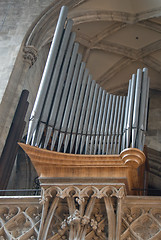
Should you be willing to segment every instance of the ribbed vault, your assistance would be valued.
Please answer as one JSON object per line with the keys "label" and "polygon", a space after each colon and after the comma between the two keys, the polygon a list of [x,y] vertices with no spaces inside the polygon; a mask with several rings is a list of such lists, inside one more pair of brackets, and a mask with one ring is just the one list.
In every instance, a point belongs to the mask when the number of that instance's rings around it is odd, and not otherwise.
{"label": "ribbed vault", "polygon": [[61,1],[55,2],[46,9],[33,24],[26,35],[25,42],[25,46],[32,46],[39,51],[44,46],[51,42],[60,8],[63,4],[69,6],[69,17],[73,18],[74,24],[73,30],[77,32],[77,40],[80,44],[80,50],[83,55],[84,61],[87,62],[87,66],[92,74],[94,79],[103,87],[109,91],[114,92],[118,91],[122,92],[126,91],[131,71],[134,72],[137,67],[143,67],[145,66],[149,68],[151,79],[151,89],[161,90],[160,78],[161,66],[161,4],[155,2],[153,6],[150,2],[146,2],[146,7],[137,2],[126,3],[126,7],[121,6],[118,0],[113,3],[110,1],[106,2],[102,0],[98,6],[98,1],[83,0],[65,1]]}

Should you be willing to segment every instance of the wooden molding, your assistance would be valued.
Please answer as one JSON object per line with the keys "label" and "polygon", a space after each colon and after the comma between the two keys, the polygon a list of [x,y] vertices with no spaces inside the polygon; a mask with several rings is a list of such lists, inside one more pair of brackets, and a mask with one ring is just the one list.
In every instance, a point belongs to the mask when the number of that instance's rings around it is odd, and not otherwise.
{"label": "wooden molding", "polygon": [[39,176],[39,177],[48,178],[54,177],[57,178],[89,178],[87,177],[96,178],[106,178],[108,179],[113,178],[118,180],[116,181],[121,183],[123,178],[127,180],[127,188],[130,194],[134,194],[137,192],[132,190],[139,188],[139,178],[137,170],[145,161],[145,156],[143,152],[138,149],[132,148],[126,149],[122,151],[120,155],[89,155],[71,154],[63,153],[42,149],[21,143],[19,144],[27,154],[30,158]]}
{"label": "wooden molding", "polygon": [[145,156],[143,152],[138,149],[134,148],[128,148],[130,149],[126,149],[121,152],[120,155],[126,166],[137,168],[142,165],[145,161]]}

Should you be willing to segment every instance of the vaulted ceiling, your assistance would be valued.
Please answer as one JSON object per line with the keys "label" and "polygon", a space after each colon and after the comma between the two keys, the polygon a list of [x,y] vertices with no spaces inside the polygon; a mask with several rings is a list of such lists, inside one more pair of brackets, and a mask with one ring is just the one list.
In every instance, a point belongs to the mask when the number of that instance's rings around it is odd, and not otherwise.
{"label": "vaulted ceiling", "polygon": [[82,1],[71,10],[70,10],[69,15],[74,21],[74,25],[73,29],[77,34],[77,40],[80,44],[80,50],[83,54],[83,58],[95,80],[104,88],[111,92],[124,92],[128,85],[128,81],[132,73],[135,73],[137,68],[148,67],[151,80],[150,88],[153,89],[161,90],[161,1],[140,0],[134,1],[129,1],[125,0],[121,1],[115,0],[108,1],[102,0],[89,0],[87,1]]}

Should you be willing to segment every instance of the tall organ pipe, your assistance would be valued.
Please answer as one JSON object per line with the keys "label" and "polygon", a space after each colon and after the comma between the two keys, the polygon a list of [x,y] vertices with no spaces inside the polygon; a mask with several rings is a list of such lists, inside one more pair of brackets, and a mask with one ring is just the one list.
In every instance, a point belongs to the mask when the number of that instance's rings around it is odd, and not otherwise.
{"label": "tall organ pipe", "polygon": [[82,61],[82,57],[78,52],[78,43],[75,43],[75,33],[71,32],[73,23],[71,19],[67,20],[67,8],[63,7],[61,11],[45,68],[40,85],[29,123],[29,127],[27,139],[27,143],[36,146],[47,148],[53,150],[73,153],[98,154],[114,154],[119,153],[124,149],[130,147],[136,147],[143,150],[144,140],[146,127],[149,89],[149,83],[148,72],[146,68],[142,70],[138,68],[137,75],[133,74],[129,84],[127,97],[118,96],[108,93],[104,90],[94,81],[86,68],[86,64]]}
{"label": "tall organ pipe", "polygon": [[43,107],[47,93],[48,88],[50,87],[50,83],[53,70],[57,57],[57,52],[58,54],[59,47],[63,33],[65,23],[67,18],[67,14],[68,10],[67,7],[63,6],[61,9],[59,17],[55,31],[53,39],[51,45],[47,60],[39,88],[34,105],[31,115],[28,129],[27,142],[27,144],[29,144],[31,140],[33,134],[37,126]]}

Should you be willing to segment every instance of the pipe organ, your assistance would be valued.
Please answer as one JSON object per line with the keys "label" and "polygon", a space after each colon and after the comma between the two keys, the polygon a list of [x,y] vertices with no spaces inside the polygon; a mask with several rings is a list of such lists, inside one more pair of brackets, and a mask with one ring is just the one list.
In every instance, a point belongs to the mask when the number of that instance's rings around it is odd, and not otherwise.
{"label": "pipe organ", "polygon": [[149,90],[149,82],[148,71],[145,67],[143,70],[138,69],[136,74],[133,74],[129,82],[128,91],[127,96],[119,96],[108,93],[92,79],[92,76],[86,66],[85,62],[83,62],[81,54],[78,52],[79,44],[75,41],[76,35],[72,30],[72,20],[67,18],[67,7],[62,7],[53,38],[42,78],[33,109],[29,123],[27,139],[27,144],[54,151],[66,153],[99,155],[114,154],[118,154],[126,148],[137,148],[143,151],[147,119],[148,100]]}

